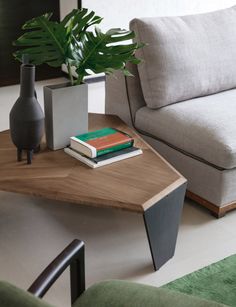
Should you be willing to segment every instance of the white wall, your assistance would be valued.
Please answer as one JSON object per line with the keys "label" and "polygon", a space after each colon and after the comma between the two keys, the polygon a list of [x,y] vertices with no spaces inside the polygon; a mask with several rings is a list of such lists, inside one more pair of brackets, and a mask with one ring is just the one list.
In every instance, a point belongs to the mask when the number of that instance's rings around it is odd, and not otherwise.
{"label": "white wall", "polygon": [[67,15],[73,8],[77,8],[77,5],[78,1],[76,0],[60,0],[60,16],[62,20],[66,14]]}
{"label": "white wall", "polygon": [[130,20],[135,17],[157,16],[178,15],[182,15],[198,13],[210,11],[228,7],[236,5],[236,0],[82,0],[82,5],[87,8],[92,9],[100,16],[104,17],[101,28],[105,30],[112,27],[120,27],[127,28]]}

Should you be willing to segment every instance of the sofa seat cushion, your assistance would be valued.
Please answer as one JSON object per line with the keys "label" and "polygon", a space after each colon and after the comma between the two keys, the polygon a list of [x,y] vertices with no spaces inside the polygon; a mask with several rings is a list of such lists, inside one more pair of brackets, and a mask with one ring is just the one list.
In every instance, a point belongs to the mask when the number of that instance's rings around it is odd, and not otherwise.
{"label": "sofa seat cushion", "polygon": [[135,120],[135,126],[139,129],[151,135],[188,154],[192,155],[196,158],[203,160],[219,168],[226,169],[236,168],[236,89],[212,95],[199,98],[197,98],[167,106],[157,110],[153,110],[147,107],[140,108],[136,113]]}
{"label": "sofa seat cushion", "polygon": [[124,281],[112,280],[114,281],[105,281],[94,285],[84,292],[72,307],[174,307],[215,307],[226,306],[215,302],[206,300],[196,297],[183,294],[182,293],[135,283]]}
{"label": "sofa seat cushion", "polygon": [[178,17],[164,17],[138,18],[131,21],[130,28],[135,31],[137,40],[148,44],[144,48],[137,49],[137,55],[145,60],[137,66],[138,67],[142,89],[147,106],[153,109],[176,102],[216,93],[236,87],[236,71],[235,67],[236,49],[236,6],[233,7],[209,13]]}

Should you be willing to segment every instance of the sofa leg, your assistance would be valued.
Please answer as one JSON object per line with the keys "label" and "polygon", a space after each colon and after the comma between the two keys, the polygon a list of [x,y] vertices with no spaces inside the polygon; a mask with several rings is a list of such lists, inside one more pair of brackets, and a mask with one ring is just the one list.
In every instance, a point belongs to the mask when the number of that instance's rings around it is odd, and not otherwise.
{"label": "sofa leg", "polygon": [[218,210],[220,211],[216,212],[211,211],[212,216],[213,216],[218,219],[219,219],[225,216],[226,214],[226,212],[224,211]]}
{"label": "sofa leg", "polygon": [[148,239],[152,257],[154,268],[156,270],[160,269],[167,261],[173,257],[175,250],[176,243],[178,232],[179,225],[181,217],[185,194],[187,184],[186,183],[181,186],[159,201],[154,205],[146,210],[143,216]]}

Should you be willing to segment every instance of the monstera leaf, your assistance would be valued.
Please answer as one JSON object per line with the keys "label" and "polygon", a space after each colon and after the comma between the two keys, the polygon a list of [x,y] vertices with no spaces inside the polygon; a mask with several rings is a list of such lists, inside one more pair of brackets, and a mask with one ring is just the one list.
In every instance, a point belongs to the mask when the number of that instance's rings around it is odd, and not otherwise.
{"label": "monstera leaf", "polygon": [[25,23],[23,27],[21,27],[25,30],[32,30],[25,33],[14,42],[14,45],[21,47],[23,47],[14,53],[15,58],[21,61],[23,55],[26,54],[28,55],[31,63],[37,65],[45,63],[49,65],[54,67],[58,67],[64,63],[66,57],[67,49],[66,32],[66,28],[55,22],[50,21],[52,14],[47,14],[40,16],[32,19]]}
{"label": "monstera leaf", "polygon": [[61,23],[64,27],[67,27],[68,31],[78,40],[79,40],[86,30],[93,25],[98,24],[104,19],[99,16],[96,16],[94,11],[92,11],[88,13],[88,9],[84,8],[80,10],[74,9],[72,12],[67,15]]}
{"label": "monstera leaf", "polygon": [[128,41],[135,36],[134,32],[120,29],[111,29],[105,33],[102,33],[100,29],[96,28],[94,32],[86,32],[81,43],[77,47],[74,54],[75,61],[73,64],[77,67],[76,71],[78,75],[78,84],[83,80],[83,77],[87,75],[90,70],[94,73],[99,73],[103,72],[107,74],[112,74],[116,70],[122,70],[124,74],[130,76],[130,72],[124,67],[127,62],[131,62],[137,64],[142,60],[136,58],[134,54],[135,50],[143,46],[143,44],[132,43],[128,44],[118,44],[121,42]]}
{"label": "monstera leaf", "polygon": [[45,63],[54,67],[59,67],[64,63],[66,64],[70,58],[71,43],[72,39],[81,37],[87,28],[94,24],[101,22],[102,18],[98,16],[92,11],[89,14],[87,9],[77,10],[75,9],[70,13],[59,23],[51,20],[52,13],[48,13],[30,20],[25,23],[22,28],[24,30],[29,30],[20,37],[14,42],[15,46],[23,47],[13,54],[15,58],[21,61],[24,54],[28,54],[31,63],[37,65]]}
{"label": "monstera leaf", "polygon": [[[96,15],[93,11],[89,12],[85,8],[80,10],[75,9],[70,13],[60,22],[52,21],[51,19],[52,13],[47,13],[41,16],[33,18],[25,23],[22,28],[27,31],[13,43],[20,48],[14,53],[14,57],[21,62],[23,55],[27,55],[31,64],[39,65],[46,63],[51,66],[59,68],[62,64],[66,64],[72,85],[81,83],[86,75],[93,73],[98,73],[103,72],[107,74],[111,74],[116,70],[122,70],[125,75],[132,75],[124,68],[127,61],[137,64],[141,61],[135,57],[134,53],[136,49],[144,45],[128,42],[135,37],[134,32],[120,29],[112,29],[103,34],[97,27],[94,31],[89,31],[88,28],[101,22],[102,18]],[[78,75],[77,81],[74,81],[71,68],[72,68],[73,66]]]}

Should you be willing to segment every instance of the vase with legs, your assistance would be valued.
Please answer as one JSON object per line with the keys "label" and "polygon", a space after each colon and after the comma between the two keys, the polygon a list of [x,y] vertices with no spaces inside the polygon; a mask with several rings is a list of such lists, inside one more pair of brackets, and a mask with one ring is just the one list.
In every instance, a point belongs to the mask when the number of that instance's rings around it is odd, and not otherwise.
{"label": "vase with legs", "polygon": [[40,142],[42,137],[44,133],[44,114],[41,107],[36,98],[35,93],[35,66],[31,64],[22,64],[21,67],[20,95],[10,111],[10,131],[12,140],[14,144],[17,148],[17,160],[20,161],[22,160],[22,155],[23,151],[27,151],[27,163],[31,164],[33,154],[35,151],[39,151]]}

